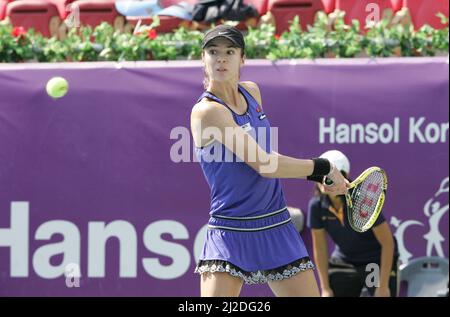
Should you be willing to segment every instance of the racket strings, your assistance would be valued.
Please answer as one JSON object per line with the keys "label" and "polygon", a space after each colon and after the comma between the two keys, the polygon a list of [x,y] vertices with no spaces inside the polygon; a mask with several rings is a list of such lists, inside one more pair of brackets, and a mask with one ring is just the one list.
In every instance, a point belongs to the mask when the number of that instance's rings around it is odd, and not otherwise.
{"label": "racket strings", "polygon": [[376,210],[377,205],[384,188],[384,178],[382,172],[374,171],[366,177],[366,179],[355,188],[352,194],[353,208],[352,212],[352,216],[353,224],[358,228],[363,228],[365,224],[369,221]]}

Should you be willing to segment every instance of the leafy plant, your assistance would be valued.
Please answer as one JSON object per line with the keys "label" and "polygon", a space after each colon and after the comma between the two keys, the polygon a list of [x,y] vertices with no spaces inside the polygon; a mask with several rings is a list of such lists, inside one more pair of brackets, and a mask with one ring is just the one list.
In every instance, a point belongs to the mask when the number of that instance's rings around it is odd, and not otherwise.
{"label": "leafy plant", "polygon": [[270,51],[276,47],[276,43],[277,39],[274,37],[275,33],[275,27],[271,24],[263,24],[258,28],[249,28],[248,32],[245,38],[246,44],[246,56],[251,59],[258,58],[266,58]]}
{"label": "leafy plant", "polygon": [[358,20],[353,20],[351,25],[346,25],[344,21],[344,14],[338,15],[335,21],[334,26],[334,30],[329,33],[327,39],[328,37],[327,45],[329,50],[337,57],[354,57],[362,51],[363,37],[360,33],[360,24]]}
{"label": "leafy plant", "polygon": [[[400,47],[401,42],[404,35],[404,28],[400,25],[398,25],[394,28],[388,28],[389,20],[384,19],[376,23],[370,23],[367,25],[368,31],[363,41],[363,45],[368,55],[372,57],[387,57],[391,56],[396,55],[396,49]],[[398,49],[397,53],[401,52]]]}
{"label": "leafy plant", "polygon": [[20,27],[13,27],[9,25],[0,27],[0,61],[9,62],[21,62],[35,58],[34,55],[32,43],[33,31],[27,32],[24,28]]}

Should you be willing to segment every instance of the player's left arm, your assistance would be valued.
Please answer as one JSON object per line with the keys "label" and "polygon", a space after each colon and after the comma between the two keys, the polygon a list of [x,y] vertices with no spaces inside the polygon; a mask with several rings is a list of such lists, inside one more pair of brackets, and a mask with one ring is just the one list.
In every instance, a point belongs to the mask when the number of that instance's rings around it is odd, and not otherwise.
{"label": "player's left arm", "polygon": [[386,221],[385,221],[380,224],[372,229],[375,236],[378,241],[381,245],[380,278],[380,284],[378,288],[375,293],[376,296],[390,296],[389,285],[390,271],[391,273],[392,268],[394,253],[394,241],[392,233],[388,224]]}

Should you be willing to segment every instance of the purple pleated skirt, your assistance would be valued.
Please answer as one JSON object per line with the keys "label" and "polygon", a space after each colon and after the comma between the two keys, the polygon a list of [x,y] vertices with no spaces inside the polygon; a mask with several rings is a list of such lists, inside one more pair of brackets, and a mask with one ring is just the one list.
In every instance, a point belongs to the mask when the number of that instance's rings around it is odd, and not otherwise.
{"label": "purple pleated skirt", "polygon": [[246,284],[254,284],[265,283],[269,281],[286,279],[302,271],[314,268],[304,244],[295,226],[291,221],[289,211],[285,208],[261,216],[253,217],[227,217],[216,215],[211,217],[208,223],[208,229],[204,246],[195,272],[200,274],[208,272],[227,272],[232,275],[243,279]]}

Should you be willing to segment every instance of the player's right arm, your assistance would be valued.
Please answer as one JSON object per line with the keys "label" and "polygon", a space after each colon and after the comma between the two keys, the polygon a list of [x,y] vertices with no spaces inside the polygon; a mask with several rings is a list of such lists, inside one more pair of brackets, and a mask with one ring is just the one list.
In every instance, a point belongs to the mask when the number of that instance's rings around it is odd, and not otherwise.
{"label": "player's right arm", "polygon": [[[191,128],[196,146],[207,144],[213,138],[223,144],[238,157],[260,174],[265,177],[276,178],[303,178],[312,174],[314,166],[312,160],[301,160],[266,152],[257,143],[245,130],[236,124],[229,110],[223,106],[219,106],[213,102],[203,101],[194,106],[191,116]],[[269,166],[271,162],[274,166]]]}
{"label": "player's right arm", "polygon": [[[314,167],[314,162],[309,159],[298,159],[276,153],[268,153],[258,145],[256,141],[242,128],[236,124],[230,111],[226,108],[212,101],[203,100],[194,106],[191,113],[191,129],[196,147],[203,146],[214,139],[225,145],[228,149],[262,176],[272,178],[305,178],[313,173]],[[332,186],[328,186],[330,193],[341,194],[346,192],[346,184],[344,178],[340,175],[330,175],[330,178],[336,178],[336,182]]]}

